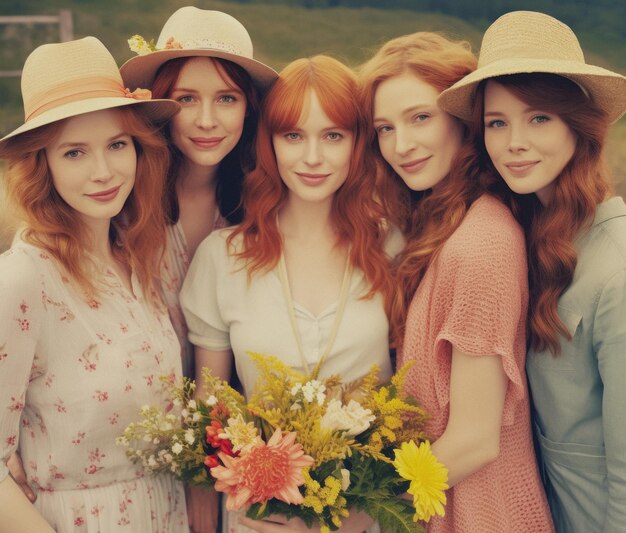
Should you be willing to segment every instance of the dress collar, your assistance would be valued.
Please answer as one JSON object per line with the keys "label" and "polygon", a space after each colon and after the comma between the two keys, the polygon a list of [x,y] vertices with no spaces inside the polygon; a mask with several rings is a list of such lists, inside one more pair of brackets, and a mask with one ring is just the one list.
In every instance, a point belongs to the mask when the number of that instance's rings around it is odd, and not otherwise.
{"label": "dress collar", "polygon": [[624,216],[626,216],[626,205],[621,196],[615,196],[597,205],[596,212],[592,226],[595,227],[613,218]]}

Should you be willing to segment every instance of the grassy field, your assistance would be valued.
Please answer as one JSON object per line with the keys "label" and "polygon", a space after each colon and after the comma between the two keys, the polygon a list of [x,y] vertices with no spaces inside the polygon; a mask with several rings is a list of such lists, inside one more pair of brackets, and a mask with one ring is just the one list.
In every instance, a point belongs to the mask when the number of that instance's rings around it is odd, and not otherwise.
{"label": "grassy field", "polygon": [[[334,8],[328,9],[307,9],[281,5],[242,4],[219,1],[198,0],[192,3],[201,8],[225,11],[236,17],[248,28],[255,46],[255,57],[278,69],[293,59],[318,53],[328,53],[354,67],[362,62],[382,43],[392,37],[421,30],[441,31],[452,37],[467,39],[477,51],[486,24],[475,26],[456,18],[436,14],[396,10]],[[187,0],[22,0],[19,4],[0,8],[1,14],[56,14],[60,8],[72,9],[75,36],[95,35],[103,41],[120,64],[132,56],[125,41],[135,33],[154,40],[168,16],[179,7],[191,4]],[[59,40],[54,27],[5,25],[0,27],[0,70],[19,69],[30,50],[41,43]],[[598,33],[582,33],[580,37],[588,61],[626,74],[626,43],[604,38],[599,28]],[[19,95],[19,79],[0,78],[0,137],[22,123],[21,99]],[[612,128],[607,150],[607,158],[615,176],[619,193],[626,197],[626,118]],[[0,204],[0,251],[3,247],[2,234],[6,234],[7,223],[1,220],[4,210]]]}

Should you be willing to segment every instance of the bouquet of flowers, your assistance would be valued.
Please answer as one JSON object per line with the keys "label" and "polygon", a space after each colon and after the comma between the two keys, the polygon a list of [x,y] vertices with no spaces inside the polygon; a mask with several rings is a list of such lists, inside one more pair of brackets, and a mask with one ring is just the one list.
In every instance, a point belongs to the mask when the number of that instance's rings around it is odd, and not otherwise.
{"label": "bouquet of flowers", "polygon": [[[241,394],[206,370],[204,374],[206,397],[194,399],[195,383],[186,379],[181,386],[172,386],[174,408],[169,411],[146,405],[141,412],[142,420],[131,424],[118,439],[118,444],[126,446],[128,456],[153,472],[169,471],[184,482],[213,487],[225,494],[228,510],[247,509],[247,516],[258,520],[273,514],[302,518],[309,526],[317,519],[323,531],[337,530],[351,508],[366,512],[386,530],[396,532],[419,532],[418,520],[428,521],[434,514],[444,515],[447,471],[432,454],[422,428],[427,415],[404,391],[403,385],[408,367],[401,369],[386,386],[379,383],[377,366],[357,382],[342,384],[337,376],[319,380],[316,372],[308,376],[299,374],[273,357],[251,354],[259,368],[260,378],[254,393],[247,403]],[[413,495],[413,502],[397,497],[405,492]]]}

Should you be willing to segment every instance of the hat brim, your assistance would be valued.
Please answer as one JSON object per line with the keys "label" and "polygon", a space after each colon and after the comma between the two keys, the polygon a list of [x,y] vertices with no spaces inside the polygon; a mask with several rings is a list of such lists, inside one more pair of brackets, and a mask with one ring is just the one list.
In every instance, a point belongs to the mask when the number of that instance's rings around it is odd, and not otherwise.
{"label": "hat brim", "polygon": [[174,101],[165,99],[145,100],[136,100],[131,98],[113,97],[102,97],[67,103],[56,107],[39,115],[25,123],[12,132],[0,139],[0,151],[6,146],[6,142],[18,136],[46,125],[68,118],[92,112],[109,109],[113,109],[135,105],[155,125],[160,126],[180,111],[180,105]]}
{"label": "hat brim", "polygon": [[471,120],[476,90],[481,81],[500,76],[529,73],[547,73],[559,75],[571,79],[583,87],[598,106],[605,111],[611,123],[617,120],[626,112],[626,78],[619,74],[603,68],[571,61],[538,59],[505,59],[493,62],[472,72],[452,86],[442,92],[438,99],[438,105],[447,112],[465,120]]}
{"label": "hat brim", "polygon": [[279,75],[275,70],[256,60],[220,50],[207,48],[208,49],[172,49],[155,51],[148,54],[136,56],[128,60],[121,66],[120,71],[125,84],[129,89],[134,90],[138,88],[151,88],[158,69],[166,62],[173,59],[187,57],[213,57],[228,60],[240,66],[247,71],[257,87],[262,91],[267,90]]}

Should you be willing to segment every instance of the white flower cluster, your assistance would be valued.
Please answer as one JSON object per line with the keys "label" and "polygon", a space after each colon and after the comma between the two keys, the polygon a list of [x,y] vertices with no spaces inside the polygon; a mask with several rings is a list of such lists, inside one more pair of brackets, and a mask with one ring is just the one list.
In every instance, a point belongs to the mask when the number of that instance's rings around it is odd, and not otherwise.
{"label": "white flower cluster", "polygon": [[130,50],[140,55],[145,55],[150,53],[154,51],[154,46],[144,40],[146,39],[139,35],[135,35],[128,39],[128,43]]}
{"label": "white flower cluster", "polygon": [[320,420],[321,427],[332,430],[345,431],[347,435],[352,436],[358,435],[369,428],[371,423],[376,418],[369,409],[365,409],[356,400],[351,400],[347,405],[343,405],[338,399],[333,399],[328,402],[325,413]]}
{"label": "white flower cluster", "polygon": [[196,401],[192,399],[188,402],[186,407],[181,411],[181,415],[183,418],[185,423],[190,424],[199,422],[201,418],[201,414],[197,410],[197,405]]}
{"label": "white flower cluster", "polygon": [[234,418],[229,418],[226,426],[218,436],[223,439],[227,439],[231,441],[234,451],[242,451],[246,452],[254,446],[262,442],[258,430],[253,422],[246,422],[239,412]]}
{"label": "white flower cluster", "polygon": [[317,380],[313,380],[306,382],[303,386],[300,382],[293,386],[290,392],[296,399],[294,406],[299,404],[302,397],[307,402],[312,404],[315,400],[319,405],[323,405],[326,397],[325,393],[326,389],[325,385]]}

